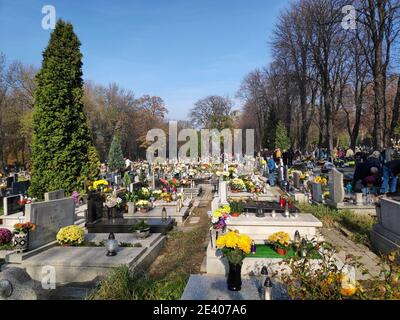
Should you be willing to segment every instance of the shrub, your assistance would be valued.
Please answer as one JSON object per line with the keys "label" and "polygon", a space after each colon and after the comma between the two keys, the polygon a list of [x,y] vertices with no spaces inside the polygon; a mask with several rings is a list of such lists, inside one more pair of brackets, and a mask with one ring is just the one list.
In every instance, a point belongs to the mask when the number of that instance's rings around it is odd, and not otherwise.
{"label": "shrub", "polygon": [[10,230],[4,228],[0,228],[0,245],[4,245],[10,243],[12,239],[12,234]]}
{"label": "shrub", "polygon": [[83,228],[80,227],[75,225],[65,227],[61,228],[57,234],[56,238],[59,244],[64,245],[70,245],[74,246],[82,244],[84,240],[85,234]]}

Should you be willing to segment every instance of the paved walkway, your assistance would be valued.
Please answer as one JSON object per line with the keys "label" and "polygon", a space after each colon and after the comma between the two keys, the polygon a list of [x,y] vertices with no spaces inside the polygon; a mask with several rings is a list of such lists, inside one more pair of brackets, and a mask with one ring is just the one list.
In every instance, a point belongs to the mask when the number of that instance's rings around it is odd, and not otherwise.
{"label": "paved walkway", "polygon": [[330,243],[335,247],[338,252],[339,259],[345,260],[346,255],[351,254],[357,257],[360,257],[360,262],[364,264],[365,268],[369,271],[370,274],[362,275],[361,270],[357,270],[356,275],[356,280],[365,280],[371,278],[371,276],[378,276],[380,272],[380,267],[376,264],[378,264],[380,260],[378,256],[372,252],[369,248],[364,245],[354,242],[341,232],[337,229],[320,228],[320,230],[326,241]]}

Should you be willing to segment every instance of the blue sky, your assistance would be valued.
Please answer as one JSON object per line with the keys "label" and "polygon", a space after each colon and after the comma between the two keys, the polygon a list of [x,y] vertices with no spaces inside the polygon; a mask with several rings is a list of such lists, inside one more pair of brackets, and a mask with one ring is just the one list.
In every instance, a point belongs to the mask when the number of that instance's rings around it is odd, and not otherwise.
{"label": "blue sky", "polygon": [[288,1],[276,0],[137,0],[130,1],[114,0],[65,0],[61,1],[49,0],[44,1],[30,0],[0,0],[0,51],[4,53],[9,60],[19,60],[26,64],[40,65],[42,58],[41,54],[48,42],[50,31],[42,29],[41,22],[44,15],[40,12],[43,6],[49,4],[55,6],[57,17],[72,22],[75,30],[82,43],[84,79],[105,85],[111,82],[116,82],[125,88],[130,89],[138,96],[145,94],[156,95],[164,99],[169,110],[169,118],[178,120],[186,119],[189,110],[197,100],[211,94],[229,96],[233,98],[244,76],[255,68],[263,66],[270,61],[269,39],[280,10],[289,5]]}

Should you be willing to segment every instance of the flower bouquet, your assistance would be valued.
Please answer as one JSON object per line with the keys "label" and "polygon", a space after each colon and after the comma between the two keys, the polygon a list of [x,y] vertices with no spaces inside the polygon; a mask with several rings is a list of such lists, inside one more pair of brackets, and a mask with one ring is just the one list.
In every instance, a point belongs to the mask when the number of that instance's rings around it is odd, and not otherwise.
{"label": "flower bouquet", "polygon": [[223,254],[227,259],[229,263],[229,270],[227,282],[229,290],[233,291],[237,291],[241,290],[241,269],[243,262],[244,258],[250,253],[251,249],[251,239],[246,235],[241,235],[235,231],[231,231],[225,235],[220,236],[216,241],[216,246],[221,250]]}
{"label": "flower bouquet", "polygon": [[246,186],[243,180],[239,178],[234,178],[236,179],[231,180],[230,185],[232,193],[233,192],[239,192],[244,191],[246,190]]}
{"label": "flower bouquet", "polygon": [[154,190],[152,191],[152,195],[156,200],[160,200],[162,196],[163,193],[162,190]]}
{"label": "flower bouquet", "polygon": [[106,201],[105,203],[108,208],[110,208],[110,209],[115,207],[120,208],[120,207],[122,203],[122,199],[118,197],[113,195],[109,195],[108,197],[107,195]]}
{"label": "flower bouquet", "polygon": [[288,233],[280,231],[280,232],[273,233],[268,239],[269,242],[274,248],[278,254],[284,256],[287,254],[290,244],[290,237]]}
{"label": "flower bouquet", "polygon": [[139,200],[136,204],[136,206],[139,210],[141,213],[145,213],[149,211],[150,208],[150,204],[148,200]]}
{"label": "flower bouquet", "polygon": [[98,180],[93,183],[93,189],[98,191],[105,192],[104,189],[108,189],[107,188],[109,184],[108,181],[103,179],[104,180]]}
{"label": "flower bouquet", "polygon": [[18,223],[14,225],[14,234],[26,234],[30,231],[32,230],[33,232],[36,228],[36,226],[35,224],[30,222],[25,222],[27,223]]}
{"label": "flower bouquet", "polygon": [[226,222],[224,221],[228,218],[230,211],[231,213],[231,209],[229,205],[224,205],[224,206],[216,210],[212,213],[212,216],[211,221],[213,229],[218,230],[225,230],[226,226]]}
{"label": "flower bouquet", "polygon": [[139,199],[145,200],[149,200],[151,196],[151,193],[149,189],[145,187],[143,187],[139,189],[137,194]]}

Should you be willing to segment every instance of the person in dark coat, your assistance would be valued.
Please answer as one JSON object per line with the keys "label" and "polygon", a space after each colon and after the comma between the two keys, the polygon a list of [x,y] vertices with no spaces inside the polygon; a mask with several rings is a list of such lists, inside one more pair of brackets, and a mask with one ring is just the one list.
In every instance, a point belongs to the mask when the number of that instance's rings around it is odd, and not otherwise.
{"label": "person in dark coat", "polygon": [[381,188],[381,193],[385,194],[390,192],[394,194],[397,190],[397,184],[398,178],[400,175],[400,160],[394,160],[384,164],[383,169],[383,182]]}

